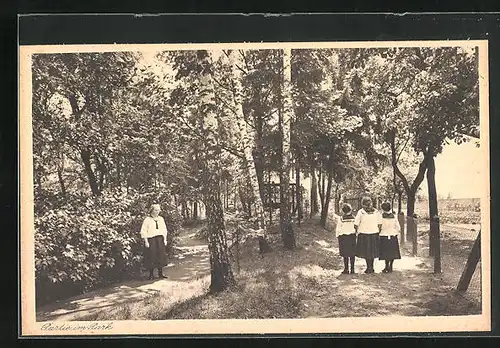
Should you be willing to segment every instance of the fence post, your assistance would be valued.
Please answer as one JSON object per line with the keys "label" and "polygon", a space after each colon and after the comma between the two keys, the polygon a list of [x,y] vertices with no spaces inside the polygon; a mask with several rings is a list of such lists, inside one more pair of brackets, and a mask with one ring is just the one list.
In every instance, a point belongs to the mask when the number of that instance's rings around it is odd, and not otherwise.
{"label": "fence post", "polygon": [[434,273],[441,273],[441,265],[440,242],[440,227],[439,216],[431,217],[430,228],[431,235],[433,236],[430,242],[430,248],[432,245],[432,253],[434,257]]}
{"label": "fence post", "polygon": [[[413,256],[417,256],[418,250],[418,242],[417,219],[415,215],[411,217],[407,220],[410,222],[411,226],[412,250],[412,254]],[[408,230],[410,230],[410,226],[408,226]]]}
{"label": "fence post", "polygon": [[477,265],[481,257],[480,243],[480,239],[481,231],[480,231],[474,243],[470,253],[465,267],[457,286],[457,292],[465,292],[469,285]]}
{"label": "fence post", "polygon": [[405,241],[405,216],[403,212],[399,212],[401,213],[398,213],[398,220],[400,227],[400,238],[402,243],[406,242]]}

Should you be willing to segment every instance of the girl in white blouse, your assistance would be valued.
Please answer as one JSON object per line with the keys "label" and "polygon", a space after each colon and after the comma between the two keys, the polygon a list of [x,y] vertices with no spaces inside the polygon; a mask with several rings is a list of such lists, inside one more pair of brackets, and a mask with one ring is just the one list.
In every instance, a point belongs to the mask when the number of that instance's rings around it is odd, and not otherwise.
{"label": "girl in white blouse", "polygon": [[150,216],[146,217],[143,222],[140,233],[141,237],[144,241],[145,247],[144,259],[145,267],[149,269],[150,272],[149,277],[150,280],[155,279],[153,274],[154,268],[158,268],[158,278],[168,278],[163,273],[163,267],[167,265],[166,244],[167,246],[167,228],[164,219],[159,214],[161,209],[159,204],[152,204],[150,211]]}
{"label": "girl in white blouse", "polygon": [[372,201],[370,197],[363,197],[361,201],[362,208],[358,212],[355,218],[354,225],[357,234],[356,255],[357,256],[365,259],[367,267],[364,273],[374,273],[374,259],[379,257],[379,234],[382,226],[381,215],[372,205]]}
{"label": "girl in white blouse", "polygon": [[[344,265],[344,269],[342,274],[354,274],[355,257],[356,249],[356,235],[354,227],[354,223],[355,219],[352,213],[352,207],[348,204],[344,204],[342,207],[342,216],[337,216],[336,227],[336,237],[338,238],[339,248],[339,254],[343,257]],[[349,263],[350,265],[350,273],[349,270]]]}
{"label": "girl in white blouse", "polygon": [[398,236],[400,232],[400,225],[394,214],[390,203],[385,202],[381,205],[382,211],[382,226],[380,234],[380,251],[379,260],[385,260],[385,268],[381,271],[384,273],[389,273],[393,271],[393,263],[395,259],[401,259],[400,249],[398,240]]}

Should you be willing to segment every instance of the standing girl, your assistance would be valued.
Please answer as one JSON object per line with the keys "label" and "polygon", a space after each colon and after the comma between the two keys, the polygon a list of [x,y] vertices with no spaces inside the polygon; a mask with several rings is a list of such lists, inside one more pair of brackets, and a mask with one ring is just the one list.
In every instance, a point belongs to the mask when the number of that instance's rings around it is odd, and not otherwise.
{"label": "standing girl", "polygon": [[357,256],[365,259],[367,267],[364,273],[374,273],[374,259],[379,257],[379,234],[382,226],[381,215],[372,205],[372,201],[370,197],[363,197],[361,201],[362,208],[358,212],[355,218],[354,227],[357,234],[356,255]]}
{"label": "standing girl", "polygon": [[[342,216],[337,216],[336,227],[336,237],[338,238],[339,248],[339,254],[343,257],[344,265],[344,269],[342,274],[353,274],[355,273],[354,269],[356,248],[356,235],[354,227],[354,223],[355,219],[352,213],[352,207],[348,204],[344,204],[342,207]],[[349,262],[350,264],[350,273],[349,270]]]}
{"label": "standing girl", "polygon": [[163,275],[163,267],[167,265],[166,244],[167,246],[167,229],[163,218],[159,214],[161,209],[159,204],[152,204],[150,211],[150,216],[146,217],[142,225],[140,233],[145,245],[145,250],[144,259],[145,267],[149,269],[149,277],[150,281],[154,278],[153,274],[154,268],[158,268],[158,278],[167,278],[167,276]]}
{"label": "standing girl", "polygon": [[388,273],[393,271],[393,263],[395,259],[401,259],[400,249],[398,240],[398,236],[400,232],[400,226],[398,221],[393,214],[391,204],[386,202],[381,205],[382,211],[382,226],[380,234],[380,251],[379,260],[385,260],[385,267],[381,272]]}

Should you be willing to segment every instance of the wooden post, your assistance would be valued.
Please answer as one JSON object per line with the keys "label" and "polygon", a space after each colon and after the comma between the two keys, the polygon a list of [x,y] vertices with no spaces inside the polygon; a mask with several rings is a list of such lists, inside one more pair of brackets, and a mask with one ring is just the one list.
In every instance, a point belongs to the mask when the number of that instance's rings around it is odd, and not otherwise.
{"label": "wooden post", "polygon": [[240,258],[239,251],[239,244],[240,230],[240,226],[238,225],[236,229],[236,241],[235,239],[236,247],[236,258],[237,272],[240,273],[240,267],[239,256]]}
{"label": "wooden post", "polygon": [[434,266],[434,273],[441,273],[441,266],[440,243],[440,226],[439,217],[437,216],[431,219],[431,229],[433,237],[432,239],[433,241],[433,246]]}
{"label": "wooden post", "polygon": [[412,254],[413,256],[417,256],[418,250],[418,243],[417,218],[414,216],[407,220],[411,223],[412,231]]}
{"label": "wooden post", "polygon": [[480,238],[481,232],[480,230],[479,233],[475,241],[470,253],[465,267],[457,286],[457,292],[464,292],[467,290],[478,263],[481,258]]}
{"label": "wooden post", "polygon": [[405,244],[405,220],[404,211],[403,213],[402,211],[398,213],[398,220],[400,227],[400,235],[401,243]]}

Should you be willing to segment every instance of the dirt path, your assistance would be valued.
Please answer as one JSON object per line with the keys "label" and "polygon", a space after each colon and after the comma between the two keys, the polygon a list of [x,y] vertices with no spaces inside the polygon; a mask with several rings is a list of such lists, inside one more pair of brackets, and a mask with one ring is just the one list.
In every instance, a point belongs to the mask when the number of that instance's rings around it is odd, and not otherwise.
{"label": "dirt path", "polygon": [[[189,294],[187,282],[207,276],[210,272],[208,249],[206,243],[192,238],[195,229],[186,229],[181,233],[179,244],[180,253],[177,254],[169,265],[164,268],[169,279],[141,280],[128,281],[112,287],[97,290],[41,307],[36,312],[37,321],[65,321],[82,319],[91,316],[95,313],[124,304],[135,302],[161,293],[168,294],[172,301],[176,301]],[[179,298],[172,298],[172,294],[179,294]]]}

